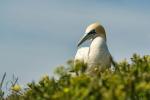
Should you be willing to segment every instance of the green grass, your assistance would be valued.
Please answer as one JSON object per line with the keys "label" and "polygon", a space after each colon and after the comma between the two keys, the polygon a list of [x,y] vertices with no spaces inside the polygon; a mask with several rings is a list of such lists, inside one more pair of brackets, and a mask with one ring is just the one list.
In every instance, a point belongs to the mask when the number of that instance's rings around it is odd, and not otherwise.
{"label": "green grass", "polygon": [[[90,76],[85,74],[84,70],[86,66],[82,64],[77,64],[77,65],[74,69],[72,61],[68,61],[68,66],[63,67],[63,66],[57,68],[55,72],[57,73],[58,77],[57,79],[47,76],[48,75],[43,76],[41,80],[37,83],[33,82],[27,84],[28,88],[26,89],[14,88],[9,96],[6,96],[7,100],[150,100],[150,56],[145,56],[141,57],[138,55],[134,54],[132,58],[131,57],[131,62],[130,64],[126,61],[119,62],[117,65],[119,69],[119,70],[115,71],[107,70],[101,73],[100,72],[98,76]],[[79,73],[79,75],[77,76],[71,76],[69,71],[74,70],[73,74]]]}

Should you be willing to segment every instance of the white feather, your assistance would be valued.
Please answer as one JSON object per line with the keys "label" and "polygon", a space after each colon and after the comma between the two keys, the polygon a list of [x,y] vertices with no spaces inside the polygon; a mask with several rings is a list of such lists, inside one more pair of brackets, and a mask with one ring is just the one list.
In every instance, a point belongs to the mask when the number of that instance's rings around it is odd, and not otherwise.
{"label": "white feather", "polygon": [[82,47],[78,49],[75,57],[75,61],[78,60],[84,63],[87,63],[88,59],[88,57],[89,47]]}
{"label": "white feather", "polygon": [[110,67],[111,63],[110,59],[110,55],[109,51],[107,47],[106,40],[105,42],[104,38],[100,37],[96,37],[92,42],[90,46],[88,58],[88,67],[97,66],[102,67],[100,68],[104,67],[102,68]]}
{"label": "white feather", "polygon": [[75,61],[78,60],[88,64],[88,69],[91,69],[89,68],[97,66],[101,69],[104,69],[110,67],[111,65],[111,61],[110,56],[111,56],[107,47],[107,45],[105,39],[101,37],[96,37],[92,42],[90,46],[91,47],[82,47],[78,49],[75,57]]}

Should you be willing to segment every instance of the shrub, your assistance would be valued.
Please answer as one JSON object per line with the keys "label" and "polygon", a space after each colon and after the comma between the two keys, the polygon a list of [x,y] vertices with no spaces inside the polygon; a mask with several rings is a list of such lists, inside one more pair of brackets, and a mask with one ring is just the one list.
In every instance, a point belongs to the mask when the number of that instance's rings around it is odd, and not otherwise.
{"label": "shrub", "polygon": [[[99,77],[95,77],[87,75],[84,72],[82,68],[86,66],[82,64],[78,64],[74,69],[73,64],[72,60],[68,62],[68,67],[64,67],[62,66],[57,68],[56,72],[58,76],[57,78],[50,77],[46,75],[42,77],[42,79],[37,83],[33,82],[27,84],[28,88],[28,89],[24,90],[21,94],[15,93],[17,92],[12,92],[12,94],[7,97],[7,100],[150,100],[150,56],[145,56],[141,57],[138,55],[134,54],[132,58],[131,59],[131,63],[129,64],[126,60],[122,61],[119,63],[117,65],[120,70],[115,71],[107,70],[101,73],[100,73]],[[74,75],[72,77],[72,74],[76,74]],[[80,74],[76,73],[80,72]]]}

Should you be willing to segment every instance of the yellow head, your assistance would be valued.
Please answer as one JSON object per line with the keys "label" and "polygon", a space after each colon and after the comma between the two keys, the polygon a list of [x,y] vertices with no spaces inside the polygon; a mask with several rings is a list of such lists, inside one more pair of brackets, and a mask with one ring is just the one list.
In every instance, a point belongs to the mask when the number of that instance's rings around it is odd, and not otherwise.
{"label": "yellow head", "polygon": [[105,30],[103,26],[97,22],[95,23],[94,23],[90,25],[86,28],[85,34],[79,42],[78,45],[79,46],[85,41],[87,40],[97,38],[95,37],[99,36],[105,39],[106,41],[106,35]]}

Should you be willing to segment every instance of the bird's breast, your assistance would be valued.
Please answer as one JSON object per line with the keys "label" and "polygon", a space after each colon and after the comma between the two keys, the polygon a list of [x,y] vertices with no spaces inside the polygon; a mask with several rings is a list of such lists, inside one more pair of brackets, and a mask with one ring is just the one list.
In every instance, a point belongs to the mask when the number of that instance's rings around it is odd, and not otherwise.
{"label": "bird's breast", "polygon": [[103,38],[99,37],[95,38],[92,42],[90,46],[88,58],[88,65],[91,66],[95,66],[108,67],[110,64],[110,57],[109,59],[110,55],[109,50],[108,50],[106,42]]}

